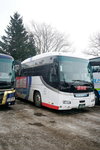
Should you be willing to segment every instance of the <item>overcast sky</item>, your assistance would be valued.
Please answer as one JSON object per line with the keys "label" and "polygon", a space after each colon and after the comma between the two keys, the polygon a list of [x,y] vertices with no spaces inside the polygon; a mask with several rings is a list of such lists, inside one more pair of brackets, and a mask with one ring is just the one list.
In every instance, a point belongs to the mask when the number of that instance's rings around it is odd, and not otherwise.
{"label": "overcast sky", "polygon": [[87,48],[89,39],[90,36],[97,32],[100,32],[100,0],[0,0],[0,36],[4,34],[5,33],[4,31],[9,23],[10,19],[10,16],[13,16],[14,12],[18,12],[22,17],[23,15],[23,20],[25,25],[28,25],[32,20],[39,23],[45,23],[49,24],[54,27],[58,30],[65,33],[66,35],[68,34],[70,35],[70,39],[74,44],[74,45],[77,50],[78,51]]}

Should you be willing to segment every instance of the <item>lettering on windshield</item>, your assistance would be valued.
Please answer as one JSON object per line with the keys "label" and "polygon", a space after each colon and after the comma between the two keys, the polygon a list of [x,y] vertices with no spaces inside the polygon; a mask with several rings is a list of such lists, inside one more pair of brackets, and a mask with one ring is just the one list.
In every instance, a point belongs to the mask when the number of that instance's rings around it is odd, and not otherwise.
{"label": "lettering on windshield", "polygon": [[76,89],[79,90],[86,90],[88,88],[85,86],[76,86]]}

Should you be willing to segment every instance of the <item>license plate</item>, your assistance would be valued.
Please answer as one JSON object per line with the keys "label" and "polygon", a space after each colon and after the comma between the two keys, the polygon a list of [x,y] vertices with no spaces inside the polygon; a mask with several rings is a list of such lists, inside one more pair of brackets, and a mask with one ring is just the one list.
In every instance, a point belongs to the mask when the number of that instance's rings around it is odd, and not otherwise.
{"label": "license plate", "polygon": [[85,108],[85,104],[79,104],[78,108]]}
{"label": "license plate", "polygon": [[9,98],[8,97],[7,102],[10,102],[15,101],[15,97],[11,97],[13,98]]}
{"label": "license plate", "polygon": [[88,97],[90,95],[87,93],[81,93],[83,94],[79,93],[81,94],[77,93],[79,94],[74,94],[74,97]]}

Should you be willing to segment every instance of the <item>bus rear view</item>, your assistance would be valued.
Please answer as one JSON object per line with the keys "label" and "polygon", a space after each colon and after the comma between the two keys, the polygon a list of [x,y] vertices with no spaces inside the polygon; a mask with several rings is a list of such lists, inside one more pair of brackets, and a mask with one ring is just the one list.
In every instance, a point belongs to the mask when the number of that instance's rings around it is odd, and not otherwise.
{"label": "bus rear view", "polygon": [[78,108],[93,107],[95,104],[95,98],[92,80],[92,73],[90,65],[88,60],[79,58],[71,57],[68,56],[64,53],[60,53],[56,52],[54,53],[48,53],[39,55],[29,58],[22,62],[22,68],[20,76],[16,78],[16,86],[17,96],[28,100],[34,102],[35,105],[39,107],[43,106],[59,110],[66,110],[74,108]]}
{"label": "bus rear view", "polygon": [[14,84],[15,86],[15,81],[14,66],[14,59],[10,56],[4,54],[0,54],[0,105],[13,105],[15,102],[15,89]]}

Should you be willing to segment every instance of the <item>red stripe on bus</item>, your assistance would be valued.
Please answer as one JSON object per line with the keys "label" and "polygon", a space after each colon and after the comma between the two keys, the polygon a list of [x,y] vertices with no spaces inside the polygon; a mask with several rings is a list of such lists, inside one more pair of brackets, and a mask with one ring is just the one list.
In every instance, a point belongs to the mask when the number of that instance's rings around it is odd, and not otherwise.
{"label": "red stripe on bus", "polygon": [[50,105],[52,104],[42,103],[42,107],[43,106],[54,109],[58,110],[60,108],[58,106]]}
{"label": "red stripe on bus", "polygon": [[16,80],[27,78],[25,77],[16,77]]}

